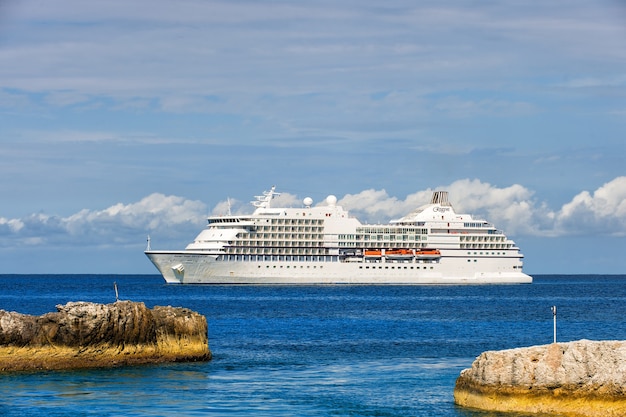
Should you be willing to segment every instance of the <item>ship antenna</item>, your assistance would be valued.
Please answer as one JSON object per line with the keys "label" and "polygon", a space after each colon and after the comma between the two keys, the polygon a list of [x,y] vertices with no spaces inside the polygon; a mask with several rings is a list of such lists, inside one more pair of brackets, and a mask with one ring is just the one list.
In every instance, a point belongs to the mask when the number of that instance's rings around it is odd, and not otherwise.
{"label": "ship antenna", "polygon": [[147,244],[146,251],[152,250],[151,249],[151,239],[149,234],[147,237]]}
{"label": "ship antenna", "polygon": [[275,192],[275,186],[271,186],[273,187],[268,191],[264,191],[262,196],[255,196],[256,200],[252,202],[253,205],[258,208],[270,208],[270,205],[271,201],[275,196],[279,196],[281,194]]}
{"label": "ship antenna", "polygon": [[231,213],[231,204],[230,199],[231,198],[227,197],[228,210],[228,214],[230,217]]}

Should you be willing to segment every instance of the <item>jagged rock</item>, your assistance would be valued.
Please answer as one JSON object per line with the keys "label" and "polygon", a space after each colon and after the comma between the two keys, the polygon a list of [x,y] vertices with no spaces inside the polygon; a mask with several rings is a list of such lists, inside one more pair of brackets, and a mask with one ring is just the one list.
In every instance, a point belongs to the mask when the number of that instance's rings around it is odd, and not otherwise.
{"label": "jagged rock", "polygon": [[495,411],[566,414],[572,416],[626,416],[626,341],[597,341],[581,340],[573,342],[497,351],[484,352],[475,360],[470,369],[463,370],[456,382],[454,393],[455,402],[463,406]]}
{"label": "jagged rock", "polygon": [[208,325],[205,317],[188,309],[158,306],[148,310],[144,303],[125,301],[118,301],[107,305],[85,302],[73,302],[57,306],[57,311],[39,316],[34,316],[0,310],[0,371],[97,367],[172,361],[186,361],[207,360],[212,357],[208,345]]}

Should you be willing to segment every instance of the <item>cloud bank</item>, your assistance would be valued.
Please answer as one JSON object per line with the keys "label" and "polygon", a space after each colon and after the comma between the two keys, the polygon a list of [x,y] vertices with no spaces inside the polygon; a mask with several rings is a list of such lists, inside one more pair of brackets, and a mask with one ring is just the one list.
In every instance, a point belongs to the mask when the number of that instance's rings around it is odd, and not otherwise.
{"label": "cloud bank", "polygon": [[173,239],[189,237],[189,232],[193,229],[197,230],[202,227],[207,211],[204,203],[185,199],[177,196],[166,196],[155,192],[136,203],[126,204],[117,204],[102,210],[83,209],[67,217],[62,217],[41,213],[33,214],[17,219],[0,218],[0,247],[39,246],[102,246],[137,244],[138,237],[154,231]]}
{"label": "cloud bank", "polygon": [[[191,241],[204,225],[208,210],[204,202],[154,193],[134,203],[126,204],[119,203],[101,210],[84,209],[66,217],[38,213],[10,219],[0,216],[0,247],[93,246],[135,245],[147,235],[154,234],[164,241]],[[582,191],[558,209],[551,209],[545,203],[536,201],[532,191],[518,184],[500,188],[476,179],[459,180],[439,189],[447,189],[457,213],[470,213],[493,223],[512,237],[527,236],[559,237],[586,236],[626,237],[626,176],[616,178],[592,192]],[[385,222],[402,216],[430,200],[432,189],[415,192],[402,199],[390,195],[384,190],[369,189],[339,198],[338,203],[363,222]],[[252,211],[252,206],[236,199],[218,203],[210,214],[244,213]],[[274,203],[292,206],[301,205],[301,197],[284,192]]]}

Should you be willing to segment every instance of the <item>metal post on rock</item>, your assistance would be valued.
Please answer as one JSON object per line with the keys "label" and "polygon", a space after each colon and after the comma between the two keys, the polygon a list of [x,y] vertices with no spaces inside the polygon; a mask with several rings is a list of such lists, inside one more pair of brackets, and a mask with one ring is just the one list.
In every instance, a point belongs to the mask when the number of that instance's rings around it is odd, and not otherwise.
{"label": "metal post on rock", "polygon": [[553,332],[554,338],[553,336],[554,342],[555,343],[557,343],[556,328],[556,322],[557,308],[556,306],[552,306],[551,308],[553,315]]}
{"label": "metal post on rock", "polygon": [[116,302],[119,301],[118,290],[116,282],[114,282],[114,286],[116,299]]}

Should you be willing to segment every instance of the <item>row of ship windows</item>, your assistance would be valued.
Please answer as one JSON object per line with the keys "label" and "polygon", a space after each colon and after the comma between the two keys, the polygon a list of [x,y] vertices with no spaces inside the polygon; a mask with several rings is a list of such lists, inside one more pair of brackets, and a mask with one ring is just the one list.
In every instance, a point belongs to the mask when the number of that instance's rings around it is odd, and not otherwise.
{"label": "row of ship windows", "polygon": [[[351,241],[355,242],[364,241],[418,241],[427,239],[427,233],[421,234],[380,234],[358,235],[345,235],[341,234],[337,236],[340,241]],[[507,239],[503,236],[488,235],[480,236],[472,235],[474,236],[461,236],[459,241],[463,242],[465,241],[472,242],[503,242]]]}
{"label": "row of ship windows", "polygon": [[[307,246],[305,247],[295,246],[284,247],[286,246],[266,247],[268,246],[263,247],[259,245],[250,247],[236,246],[228,248],[227,251],[255,255],[283,255],[287,254],[294,255],[319,255],[326,252],[327,248],[323,247],[320,242],[318,247]],[[498,247],[494,248],[488,247],[480,247],[474,248],[463,247],[460,249],[487,249],[485,252],[481,251],[467,252],[467,255],[481,256],[488,255],[497,256],[506,255],[506,252],[494,251],[489,252],[488,249],[500,249],[501,250],[510,249],[510,245],[504,245],[504,247]],[[373,248],[384,248],[380,245],[367,245],[364,249]],[[354,247],[346,245],[341,247],[345,248]],[[417,247],[413,247],[412,249],[417,249]]]}
{"label": "row of ship windows", "polygon": [[[358,227],[356,230],[357,233],[356,236],[362,235],[381,234],[396,234],[394,235],[403,234],[427,234],[428,232],[426,228],[417,228],[395,227]],[[349,234],[345,235],[347,239],[354,238],[354,234]]]}
{"label": "row of ship windows", "polygon": [[[491,250],[495,249],[502,250],[510,249],[512,248],[512,244],[461,244],[460,247],[462,249],[474,249]],[[469,255],[472,252],[468,252]],[[482,251],[480,254],[483,255]],[[492,251],[492,255],[494,254]],[[476,254],[476,252],[473,253]]]}
{"label": "row of ship windows", "polygon": [[[514,245],[505,243],[474,243],[470,244],[460,244],[461,249],[504,250],[509,249]],[[377,249],[390,247],[388,242],[369,242],[365,243],[349,242],[339,242],[341,243],[334,242],[333,246],[337,246],[345,248],[377,248]],[[415,249],[425,246],[423,244],[413,243],[402,243],[402,248]]]}
{"label": "row of ship windows", "polygon": [[[425,234],[382,234],[360,235],[350,235],[342,234],[338,235],[338,240],[353,243],[363,241],[418,241],[427,239],[427,235]],[[281,233],[283,230],[272,230],[272,232],[252,232],[249,234],[241,234],[237,236],[246,240],[261,239],[265,240],[270,239],[284,239],[301,240],[305,239],[314,240],[323,240],[325,235],[321,233],[298,233],[294,230],[295,233]],[[460,242],[504,242],[506,238],[503,236],[496,236],[491,235],[487,236],[460,236]],[[284,231],[289,232],[289,230]]]}
{"label": "row of ship windows", "polygon": [[324,228],[323,227],[309,226],[258,226],[252,230],[251,229],[251,233],[268,232],[314,232],[319,233],[323,232]]}
{"label": "row of ship windows", "polygon": [[471,235],[469,236],[460,236],[460,240],[461,242],[466,241],[472,241],[472,242],[476,241],[481,242],[504,242],[506,238],[504,237],[506,236],[496,236],[492,235],[482,236]]}
{"label": "row of ship windows", "polygon": [[[428,228],[404,227],[360,227],[356,229],[357,234],[428,234]],[[464,228],[450,228],[450,223],[448,223],[448,227],[445,227],[436,229],[432,228],[433,232],[451,234],[468,234],[472,233],[489,234],[501,234],[501,232],[497,230],[470,230],[473,228],[481,228],[484,226],[478,222],[477,224],[471,223],[465,223]],[[485,225],[485,227],[490,227],[490,225]]]}
{"label": "row of ship windows", "polygon": [[[270,247],[274,248],[279,247],[299,248],[310,247],[323,247],[327,246],[351,248],[381,248],[389,246],[389,241],[345,242],[325,242],[321,240],[263,240],[241,239],[237,247],[243,247],[248,246],[260,248],[265,247]],[[460,249],[497,250],[504,250],[513,248],[513,243],[464,243],[460,244]],[[402,246],[408,248],[418,248],[424,245],[417,242],[402,242]],[[401,241],[392,241],[398,243]]]}
{"label": "row of ship windows", "polygon": [[272,225],[323,225],[324,221],[323,219],[305,219],[299,218],[287,219],[280,218],[276,219],[266,219],[266,222]]}
{"label": "row of ship windows", "polygon": [[485,223],[467,222],[465,224],[464,222],[464,227],[469,228],[482,228],[484,224],[486,226],[484,227],[489,227],[490,225]]}
{"label": "row of ship windows", "polygon": [[359,266],[359,269],[412,269],[425,269],[423,270],[430,269],[434,269],[434,267],[432,266],[425,266],[421,268],[420,267],[420,266],[385,266],[379,265],[381,266],[371,266],[368,265],[364,266]]}
{"label": "row of ship windows", "polygon": [[[356,248],[375,249],[390,248],[389,242],[362,242],[358,244],[354,242],[333,242],[311,241],[247,241],[229,242],[231,247],[249,251],[250,250],[258,250],[254,253],[261,253],[268,249],[273,250],[279,248],[298,248],[296,249],[309,248]],[[475,244],[462,246],[462,249],[507,249],[509,245],[479,245]],[[424,243],[412,242],[404,242],[400,247],[410,249],[417,249],[426,246]],[[397,244],[390,247],[397,247]]]}
{"label": "row of ship windows", "polygon": [[[358,269],[403,269],[407,270],[422,269],[426,270],[429,269],[431,270],[434,269],[433,266],[428,267],[426,266],[420,268],[420,266],[373,266],[365,265],[367,266],[360,265]],[[283,269],[281,268],[289,269],[291,268],[296,269],[299,267],[294,265],[295,266],[287,265],[286,266],[280,265],[265,265],[266,270],[270,268],[277,269],[275,268]],[[312,265],[300,265],[299,268],[302,269],[307,268],[307,269],[311,268],[315,269],[319,266],[315,265],[311,266]],[[322,269],[324,265],[320,265],[319,268]],[[263,268],[259,264],[258,269]]]}
{"label": "row of ship windows", "polygon": [[240,234],[236,236],[246,240],[261,239],[267,240],[268,239],[290,239],[294,240],[296,239],[303,240],[301,239],[318,240],[322,240],[325,236],[322,234],[311,234],[279,233],[253,233],[249,234]]}
{"label": "row of ship windows", "polygon": [[[272,239],[311,240],[323,240],[326,236],[323,234],[296,233],[255,233],[253,232],[249,234],[238,234],[237,237],[243,240],[250,240],[261,239],[265,240]],[[356,242],[369,241],[422,241],[427,239],[427,235],[371,235],[357,236],[354,238],[349,238],[344,235],[339,235],[337,240],[344,242],[355,244]]]}
{"label": "row of ship windows", "polygon": [[[373,242],[334,242],[333,246],[336,246],[344,248],[374,248],[378,249],[385,248],[389,248],[389,246],[400,246],[398,245],[390,245],[388,241],[378,242]],[[401,244],[402,248],[413,249],[417,249],[426,245],[415,242],[404,242]]]}
{"label": "row of ship windows", "polygon": [[288,262],[292,261],[307,262],[338,262],[338,256],[320,255],[221,255],[216,259],[219,261],[274,261],[272,262],[280,261],[284,261]]}
{"label": "row of ship windows", "polygon": [[[278,265],[273,265],[273,268],[286,268],[288,269],[292,266],[288,265],[284,266],[283,265],[277,266]],[[315,269],[319,266],[315,265],[311,266],[312,265],[306,265],[307,270],[308,269],[311,268]],[[302,269],[306,267],[304,265],[300,265],[301,270]],[[322,269],[324,265],[320,265],[319,268]],[[266,268],[270,268],[270,265],[266,265]],[[293,266],[294,269],[298,268],[296,267],[298,266]],[[263,266],[259,265],[258,268],[260,268]]]}
{"label": "row of ship windows", "polygon": [[[301,231],[322,232],[324,228],[323,225],[323,220],[307,219],[295,219],[291,220],[287,219],[267,219],[268,225],[256,224],[253,228],[258,231]],[[427,235],[429,230],[425,228],[405,227],[360,227],[356,229],[356,234],[347,234],[345,239],[357,239],[362,236],[382,234],[389,235],[395,235],[408,234],[412,235],[419,234]],[[469,234],[472,231],[461,229],[454,229],[446,228],[432,231],[439,233]],[[500,235],[502,232],[495,230],[489,230],[488,233],[493,237],[494,233]],[[480,233],[485,233],[485,231],[480,231]]]}
{"label": "row of ship windows", "polygon": [[[285,262],[338,262],[339,260],[337,256],[322,255],[305,256],[285,255],[274,256],[270,255],[220,255],[217,260],[220,261],[249,261],[258,262],[263,261],[274,262],[278,261]],[[413,266],[398,266],[398,268],[413,269]],[[468,259],[467,262],[477,262],[477,259]],[[384,267],[382,266],[378,266],[379,269]],[[365,266],[366,270],[370,266]],[[437,263],[435,260],[431,263]],[[415,267],[418,269],[421,267],[417,266]],[[372,268],[376,268],[376,266],[372,266]],[[389,268],[389,266],[385,266],[385,268]],[[391,268],[395,268],[395,266],[391,266]],[[423,269],[427,269],[427,267],[423,267]],[[472,255],[469,252],[468,255]]]}
{"label": "row of ship windows", "polygon": [[363,241],[418,241],[427,239],[427,235],[423,234],[424,235],[400,235],[374,234],[372,235],[357,235],[352,239],[345,237],[341,237],[347,235],[339,235],[339,240],[345,241],[349,241],[351,240],[356,242]]}
{"label": "row of ship windows", "polygon": [[261,255],[266,254],[316,254],[323,254],[328,250],[320,244],[317,248],[310,245],[304,246],[296,246],[296,245],[288,247],[283,246],[267,247],[253,247],[235,246],[227,248],[226,250],[231,253],[257,254]]}
{"label": "row of ship windows", "polygon": [[[393,234],[389,235],[379,234],[377,235],[339,235],[339,240],[352,241],[382,240],[387,241],[391,241],[424,240],[428,239],[426,234],[419,235]],[[459,241],[463,242],[465,241],[472,242],[503,242],[507,239],[503,236],[484,235],[486,236],[461,236]]]}

